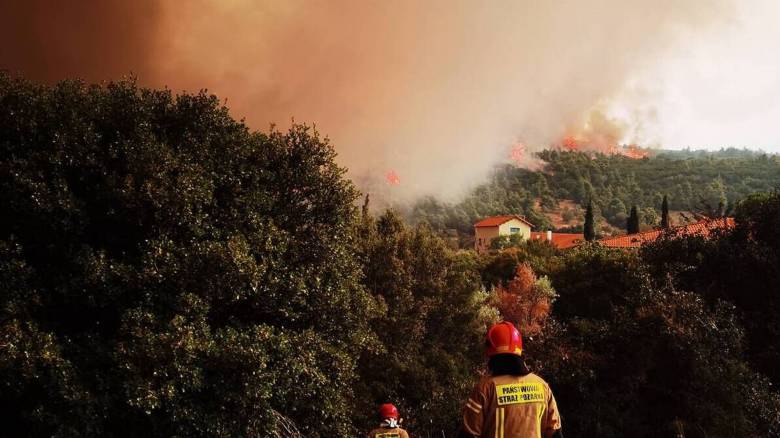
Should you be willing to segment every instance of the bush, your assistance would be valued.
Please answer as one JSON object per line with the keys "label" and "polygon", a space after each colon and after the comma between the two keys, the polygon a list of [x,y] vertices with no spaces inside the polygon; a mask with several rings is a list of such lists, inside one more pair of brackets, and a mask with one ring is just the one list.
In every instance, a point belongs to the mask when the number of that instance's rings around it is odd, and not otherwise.
{"label": "bush", "polygon": [[686,437],[777,436],[780,398],[764,378],[750,369],[743,355],[744,336],[733,306],[720,300],[707,301],[696,293],[679,291],[667,283],[665,287],[654,282],[646,266],[636,254],[589,246],[585,246],[566,255],[565,260],[551,276],[554,285],[560,296],[552,312],[557,321],[546,325],[544,332],[528,345],[527,352],[535,367],[550,380],[564,416],[564,426],[576,436],[618,437],[627,435],[640,437],[673,436],[680,428]]}
{"label": "bush", "polygon": [[677,287],[695,291],[710,300],[725,300],[735,305],[737,313],[745,326],[747,355],[753,367],[767,376],[774,385],[780,384],[780,369],[776,366],[780,359],[780,248],[780,195],[776,192],[753,194],[738,205],[735,217],[736,228],[715,234],[709,238],[693,236],[663,239],[643,249],[643,256],[648,262],[653,273],[662,278],[669,278]]}
{"label": "bush", "polygon": [[6,430],[43,435],[265,435],[274,427],[275,410],[297,423],[308,436],[351,435],[351,396],[356,360],[371,338],[367,322],[376,305],[360,284],[360,267],[351,250],[356,191],[335,162],[333,148],[308,127],[296,124],[287,132],[253,133],[231,118],[215,97],[205,94],[173,96],[170,92],[141,89],[132,80],[91,87],[79,82],[65,82],[48,89],[0,74],[0,202],[5,210],[0,218],[0,346],[0,402],[6,418]]}
{"label": "bush", "polygon": [[497,313],[487,304],[489,297],[480,284],[478,257],[471,252],[454,252],[425,224],[409,229],[394,212],[388,211],[376,220],[369,217],[364,219],[361,253],[365,268],[365,285],[386,308],[386,313],[370,320],[382,348],[377,352],[366,352],[360,360],[359,401],[358,421],[367,429],[375,425],[374,409],[379,403],[392,402],[397,404],[405,420],[404,425],[419,436],[440,436],[442,432],[453,433],[459,425],[463,395],[468,393],[478,368],[482,366],[482,342],[486,327],[497,319]]}

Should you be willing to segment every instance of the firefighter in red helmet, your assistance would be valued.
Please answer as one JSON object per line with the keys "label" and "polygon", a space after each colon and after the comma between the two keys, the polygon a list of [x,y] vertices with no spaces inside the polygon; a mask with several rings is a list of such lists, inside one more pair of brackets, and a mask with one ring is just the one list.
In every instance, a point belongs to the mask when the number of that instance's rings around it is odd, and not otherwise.
{"label": "firefighter in red helmet", "polygon": [[489,374],[483,377],[472,391],[463,409],[463,422],[460,436],[465,437],[518,438],[561,438],[561,421],[555,399],[548,384],[540,377],[529,371],[522,356],[522,338],[517,328],[511,322],[502,322],[494,325],[488,330],[485,343],[488,362]]}
{"label": "firefighter in red helmet", "polygon": [[399,426],[400,422],[399,413],[396,407],[393,404],[387,403],[381,405],[379,408],[379,418],[381,422],[378,428],[374,429],[368,434],[367,438],[409,438],[408,433]]}

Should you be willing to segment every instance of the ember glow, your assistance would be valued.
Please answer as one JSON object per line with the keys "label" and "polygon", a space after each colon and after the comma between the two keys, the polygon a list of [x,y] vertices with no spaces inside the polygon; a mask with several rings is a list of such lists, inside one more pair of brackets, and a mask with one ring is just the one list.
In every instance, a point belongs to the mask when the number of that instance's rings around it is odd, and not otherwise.
{"label": "ember glow", "polygon": [[580,142],[573,136],[567,136],[562,140],[561,144],[563,148],[569,151],[576,151],[580,149]]}
{"label": "ember glow", "polygon": [[400,178],[394,170],[390,170],[390,171],[386,173],[386,180],[388,184],[392,186],[396,186],[400,185]]}
{"label": "ember glow", "polygon": [[621,150],[620,154],[630,158],[636,159],[640,159],[644,158],[649,157],[649,152],[640,148],[640,147],[634,144],[632,144],[620,149]]}

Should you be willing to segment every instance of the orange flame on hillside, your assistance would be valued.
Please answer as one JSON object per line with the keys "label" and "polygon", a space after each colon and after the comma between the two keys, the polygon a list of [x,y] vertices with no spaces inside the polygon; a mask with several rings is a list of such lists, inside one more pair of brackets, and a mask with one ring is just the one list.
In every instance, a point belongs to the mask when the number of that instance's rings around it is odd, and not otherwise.
{"label": "orange flame on hillside", "polygon": [[394,170],[390,170],[386,175],[386,179],[389,185],[393,186],[397,186],[400,185],[400,179],[396,172]]}
{"label": "orange flame on hillside", "polygon": [[645,158],[649,156],[649,152],[646,150],[641,149],[641,148],[634,144],[632,144],[622,149],[622,155],[631,158],[636,159],[640,159]]}
{"label": "orange flame on hillside", "polygon": [[609,155],[619,155],[634,159],[640,159],[648,156],[649,152],[633,144],[624,147],[619,143],[624,136],[627,126],[619,120],[608,117],[603,111],[597,109],[590,112],[582,123],[569,126],[564,135],[556,147],[561,150],[599,153]]}
{"label": "orange flame on hillside", "polygon": [[572,152],[584,152],[601,153],[607,155],[618,155],[633,159],[640,159],[648,157],[651,153],[647,150],[642,148],[635,144],[624,146],[616,144],[605,144],[593,143],[583,139],[578,139],[573,136],[565,136],[558,145],[559,150],[564,150]]}
{"label": "orange flame on hillside", "polygon": [[580,143],[575,137],[570,135],[565,137],[564,138],[561,143],[562,146],[567,150],[571,151],[575,151],[580,149]]}
{"label": "orange flame on hillside", "polygon": [[634,159],[640,159],[649,157],[650,153],[647,149],[644,149],[635,144],[631,144],[627,146],[623,146],[615,144],[597,146],[586,142],[579,141],[573,137],[570,136],[563,139],[558,146],[559,149],[574,152],[584,152],[601,153],[607,155],[619,155]]}

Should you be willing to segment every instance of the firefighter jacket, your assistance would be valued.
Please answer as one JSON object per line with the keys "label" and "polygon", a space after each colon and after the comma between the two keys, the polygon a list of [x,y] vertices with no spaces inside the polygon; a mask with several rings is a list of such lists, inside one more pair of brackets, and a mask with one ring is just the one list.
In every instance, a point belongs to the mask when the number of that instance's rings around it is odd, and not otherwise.
{"label": "firefighter jacket", "polygon": [[409,436],[405,430],[399,427],[391,428],[381,427],[376,429],[375,429],[368,434],[366,438],[409,438]]}
{"label": "firefighter jacket", "polygon": [[561,421],[555,399],[548,385],[540,376],[530,373],[523,376],[504,375],[483,377],[473,390],[463,410],[463,431],[480,438],[549,438],[561,429]]}

